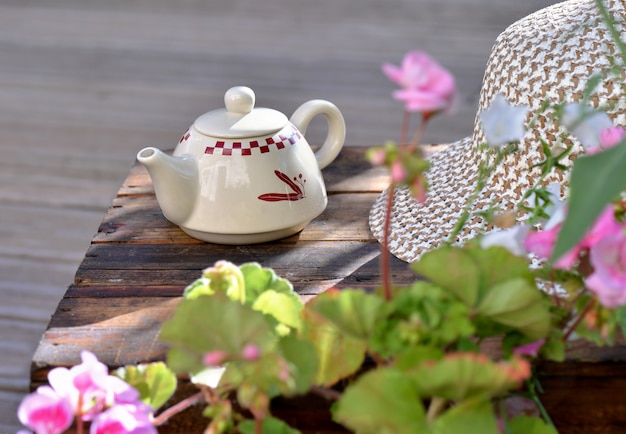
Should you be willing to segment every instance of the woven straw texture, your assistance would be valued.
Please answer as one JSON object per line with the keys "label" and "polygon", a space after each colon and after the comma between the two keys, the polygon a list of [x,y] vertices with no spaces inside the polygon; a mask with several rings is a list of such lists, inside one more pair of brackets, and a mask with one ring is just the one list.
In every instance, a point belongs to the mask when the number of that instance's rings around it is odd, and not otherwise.
{"label": "woven straw texture", "polygon": [[[489,106],[496,94],[502,94],[511,105],[526,105],[530,107],[529,118],[539,112],[542,102],[579,102],[590,75],[607,70],[611,56],[619,57],[617,50],[593,0],[571,0],[543,9],[520,20],[509,27],[496,39],[485,72],[473,134],[451,145],[430,158],[431,166],[427,174],[430,187],[426,203],[418,204],[406,189],[396,189],[391,221],[389,251],[406,262],[414,262],[425,252],[438,246],[447,239],[475,187],[481,159],[493,159],[493,154],[477,149],[485,140],[480,126],[479,113]],[[475,213],[493,206],[510,211],[517,205],[525,191],[536,184],[540,170],[531,168],[545,158],[541,148],[541,139],[552,144],[566,132],[542,115],[520,145],[520,150],[503,161],[478,197],[467,225],[454,242],[460,243],[476,236],[479,231],[492,229]],[[626,125],[626,101],[620,97],[620,82],[624,82],[626,76],[622,70],[620,78],[606,76],[598,86],[590,103],[595,107],[607,107],[606,112],[616,125]],[[387,191],[376,200],[370,212],[370,228],[377,240],[382,241]],[[626,10],[624,1],[606,1],[624,41]],[[563,173],[552,173],[545,182],[561,182],[565,191],[567,182]],[[573,149],[569,164],[584,150],[576,139],[572,139]]]}

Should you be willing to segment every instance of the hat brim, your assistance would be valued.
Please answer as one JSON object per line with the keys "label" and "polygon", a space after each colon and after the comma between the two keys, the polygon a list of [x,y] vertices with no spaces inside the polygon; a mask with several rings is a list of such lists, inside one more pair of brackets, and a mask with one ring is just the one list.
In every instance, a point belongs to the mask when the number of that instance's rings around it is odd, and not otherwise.
{"label": "hat brim", "polygon": [[[478,176],[479,154],[471,151],[475,148],[472,137],[467,137],[426,158],[430,161],[430,167],[426,173],[429,187],[426,202],[418,203],[407,188],[396,188],[391,212],[390,229],[388,249],[393,255],[406,262],[412,262],[418,259],[421,254],[437,247],[447,240],[463,211],[474,190]],[[386,210],[389,190],[385,190],[378,198],[371,209],[369,217],[370,230],[379,242],[383,242]],[[460,242],[477,235],[484,224],[481,218],[470,218],[463,230],[454,242]],[[483,203],[473,207],[471,211],[475,212],[489,205]]]}

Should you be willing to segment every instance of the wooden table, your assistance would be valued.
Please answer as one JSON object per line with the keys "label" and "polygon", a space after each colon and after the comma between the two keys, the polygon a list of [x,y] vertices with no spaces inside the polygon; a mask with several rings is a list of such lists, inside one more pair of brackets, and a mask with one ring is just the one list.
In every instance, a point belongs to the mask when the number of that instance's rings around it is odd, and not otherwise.
{"label": "wooden table", "polygon": [[[32,361],[31,388],[45,383],[48,371],[57,366],[68,366],[78,363],[80,350],[89,349],[111,368],[128,364],[164,360],[166,348],[158,339],[159,330],[178,302],[184,287],[201,275],[201,270],[224,258],[237,264],[256,261],[275,270],[277,274],[290,280],[304,300],[331,287],[374,287],[379,285],[379,245],[369,232],[367,221],[370,206],[387,184],[386,173],[365,161],[363,148],[345,148],[336,161],[323,171],[329,197],[328,209],[299,234],[277,242],[244,246],[220,246],[192,239],[163,217],[156,201],[148,174],[142,166],[134,165],[102,222],[76,274],[74,283],[69,287],[52,318]],[[626,368],[624,347],[593,349],[580,344],[565,363],[541,365],[542,383],[547,392],[542,399],[562,433],[593,433],[626,432]],[[295,400],[281,401],[272,407],[276,413],[305,432],[344,432],[325,415],[328,404],[320,398],[304,397]],[[201,407],[197,407],[158,430],[161,434],[201,432]],[[392,260],[393,280],[400,284],[410,282],[415,276],[402,261]],[[183,382],[179,397],[191,394],[193,386]]]}

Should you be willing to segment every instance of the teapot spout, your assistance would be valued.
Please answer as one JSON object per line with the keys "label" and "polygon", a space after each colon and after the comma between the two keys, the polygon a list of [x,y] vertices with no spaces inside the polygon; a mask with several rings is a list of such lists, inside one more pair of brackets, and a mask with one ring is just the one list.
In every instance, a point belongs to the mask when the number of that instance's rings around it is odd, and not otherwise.
{"label": "teapot spout", "polygon": [[181,225],[191,216],[197,196],[197,191],[199,187],[197,163],[194,158],[187,156],[173,157],[153,147],[147,147],[138,152],[137,160],[146,167],[152,180],[158,203],[165,217],[174,224]]}

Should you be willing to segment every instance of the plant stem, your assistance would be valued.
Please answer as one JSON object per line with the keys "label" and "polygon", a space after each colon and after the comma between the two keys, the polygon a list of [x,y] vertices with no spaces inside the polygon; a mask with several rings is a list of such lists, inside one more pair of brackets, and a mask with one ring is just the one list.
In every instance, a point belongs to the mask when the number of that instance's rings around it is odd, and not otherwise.
{"label": "plant stem", "polygon": [[153,426],[159,426],[167,422],[170,418],[195,404],[204,400],[204,393],[201,391],[179,402],[173,406],[165,410],[157,417],[153,421]]}
{"label": "plant stem", "polygon": [[531,379],[526,382],[530,395],[531,399],[535,404],[545,422],[549,424],[550,426],[555,427],[553,422],[549,415],[538,396],[536,391],[535,382],[539,382],[534,375]]}
{"label": "plant stem", "polygon": [[310,390],[313,393],[328,400],[335,401],[339,400],[341,398],[342,394],[336,390],[322,387],[318,386],[312,386]]}
{"label": "plant stem", "polygon": [[390,253],[388,248],[389,244],[391,218],[391,214],[395,192],[395,183],[392,182],[387,193],[388,194],[385,212],[383,231],[383,241],[381,244],[381,273],[384,296],[386,300],[392,300],[390,263]]}
{"label": "plant stem", "polygon": [[[384,296],[386,300],[391,300],[393,295],[392,288],[390,266],[390,258],[389,245],[391,217],[396,186],[394,182],[392,182],[387,192],[388,196],[385,211],[383,230],[383,240],[381,244],[381,276]],[[429,118],[430,120],[431,113],[424,113],[420,125],[411,142],[406,148],[406,153],[409,154],[415,152],[420,141],[425,131]],[[402,147],[406,139],[410,117],[410,113],[405,111],[402,131],[400,145]]]}
{"label": "plant stem", "polygon": [[429,405],[427,412],[427,421],[431,422],[442,412],[447,404],[447,400],[441,397],[433,397]]}
{"label": "plant stem", "polygon": [[564,334],[562,339],[565,343],[569,337],[575,330],[582,320],[586,315],[595,305],[595,299],[591,298],[575,320]]}
{"label": "plant stem", "polygon": [[83,409],[83,395],[79,393],[78,398],[78,406],[77,404],[78,409],[76,417],[77,430],[77,434],[83,434],[84,432],[83,415],[82,411]]}

